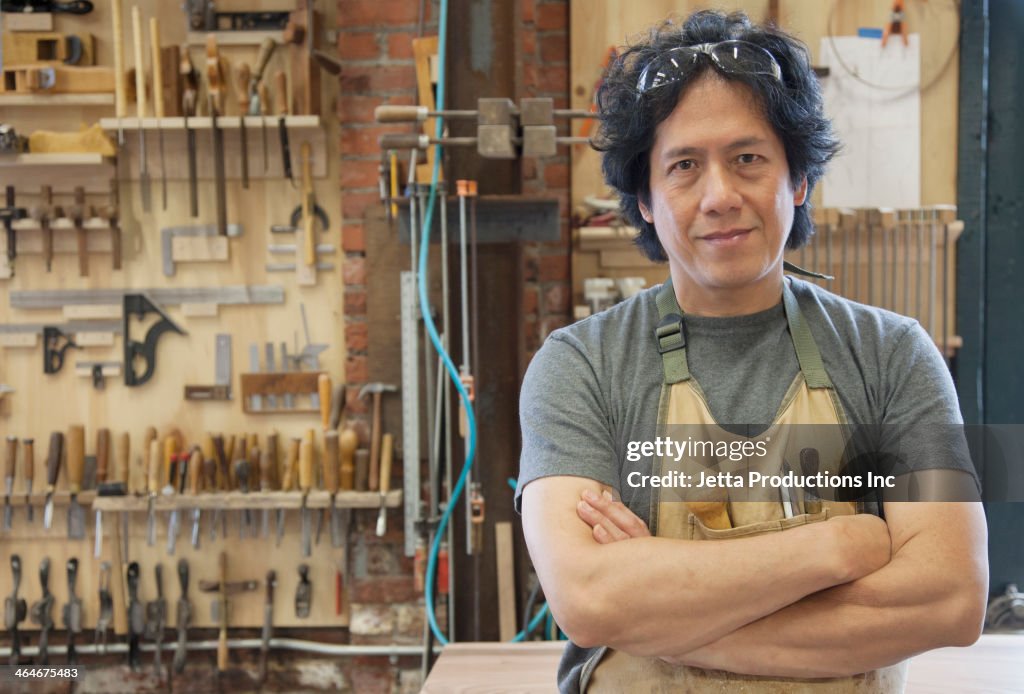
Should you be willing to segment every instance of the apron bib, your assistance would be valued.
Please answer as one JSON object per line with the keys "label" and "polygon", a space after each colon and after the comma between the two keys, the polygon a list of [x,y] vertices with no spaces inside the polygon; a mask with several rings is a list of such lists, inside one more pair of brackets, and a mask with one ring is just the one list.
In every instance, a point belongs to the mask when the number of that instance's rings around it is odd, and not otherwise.
{"label": "apron bib", "polygon": [[[763,441],[768,455],[735,460],[716,451],[687,456],[679,463],[672,455],[656,460],[652,474],[688,474],[696,481],[698,473],[745,476],[753,469],[766,475],[803,474],[841,470],[847,437],[845,415],[812,336],[788,282],[784,282],[783,303],[800,368],[769,428],[754,438],[737,435],[720,427],[713,418],[701,388],[688,372],[682,314],[669,279],[656,297],[660,320],[656,333],[665,375],[659,406],[658,436],[735,444]],[[761,489],[718,487],[705,490],[655,487],[651,490],[650,529],[655,536],[700,541],[719,541],[780,531],[861,510],[855,502],[836,501],[831,490],[820,498],[811,490],[766,487]],[[581,675],[581,691],[593,694],[630,692],[712,694],[747,692],[754,694],[894,694],[904,691],[907,662],[850,677],[819,679],[762,677],[669,664],[657,658],[637,657],[606,647],[586,662]]]}

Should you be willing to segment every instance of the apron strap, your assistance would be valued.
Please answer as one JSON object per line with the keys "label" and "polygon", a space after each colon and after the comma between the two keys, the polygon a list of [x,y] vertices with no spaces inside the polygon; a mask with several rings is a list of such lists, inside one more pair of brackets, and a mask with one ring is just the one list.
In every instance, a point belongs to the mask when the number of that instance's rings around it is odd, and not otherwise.
{"label": "apron strap", "polygon": [[690,374],[686,357],[686,341],[682,313],[675,296],[671,278],[669,277],[657,294],[656,304],[660,320],[654,332],[663,363],[663,369],[666,385],[689,380]]}
{"label": "apron strap", "polygon": [[829,281],[834,280],[833,276],[812,271],[807,270],[787,261],[783,261],[783,270],[796,274],[811,278]]}
{"label": "apron strap", "polygon": [[[683,314],[675,296],[672,281],[669,276],[658,292],[655,300],[660,321],[654,331],[659,352],[662,358],[665,383],[670,385],[691,379],[686,354],[686,341]],[[806,383],[811,388],[834,388],[824,367],[822,358],[808,325],[804,319],[788,281],[783,282],[783,304],[798,361]]]}
{"label": "apron strap", "polygon": [[809,388],[834,388],[832,383],[824,367],[821,355],[811,333],[810,329],[799,308],[797,300],[790,286],[790,282],[784,279],[783,299],[785,311],[798,361],[806,383]]}

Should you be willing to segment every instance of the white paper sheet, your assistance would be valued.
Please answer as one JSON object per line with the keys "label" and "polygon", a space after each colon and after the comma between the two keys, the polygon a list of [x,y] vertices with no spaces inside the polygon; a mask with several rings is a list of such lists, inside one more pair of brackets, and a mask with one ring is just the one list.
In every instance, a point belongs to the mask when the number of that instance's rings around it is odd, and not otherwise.
{"label": "white paper sheet", "polygon": [[[834,37],[835,50],[827,37],[821,41],[821,63],[830,67],[830,75],[822,79],[827,114],[832,118],[843,148],[831,163],[822,183],[824,207],[918,207],[920,203],[920,43],[918,34],[911,34],[906,48],[898,36],[892,37],[883,50],[880,39],[855,37]],[[857,80],[850,71],[871,84],[884,85],[890,89],[878,89]],[[836,51],[846,68],[836,59]]]}

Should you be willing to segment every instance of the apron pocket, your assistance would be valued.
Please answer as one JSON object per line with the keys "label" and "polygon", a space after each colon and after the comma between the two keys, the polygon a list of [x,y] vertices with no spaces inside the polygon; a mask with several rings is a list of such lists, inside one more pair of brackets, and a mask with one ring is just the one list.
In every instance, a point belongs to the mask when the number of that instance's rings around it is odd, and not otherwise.
{"label": "apron pocket", "polygon": [[721,540],[755,536],[772,532],[780,532],[794,527],[827,520],[830,516],[829,509],[826,508],[819,512],[811,514],[803,514],[787,518],[766,521],[725,529],[714,529],[708,528],[692,513],[688,515],[688,539],[695,540]]}

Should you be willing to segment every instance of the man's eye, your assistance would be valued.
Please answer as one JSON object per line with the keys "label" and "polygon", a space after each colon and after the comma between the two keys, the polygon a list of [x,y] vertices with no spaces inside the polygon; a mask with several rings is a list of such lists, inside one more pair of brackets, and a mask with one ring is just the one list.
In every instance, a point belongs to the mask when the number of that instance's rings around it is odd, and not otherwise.
{"label": "man's eye", "polygon": [[692,160],[683,160],[676,163],[673,167],[679,170],[686,171],[691,170],[695,166],[695,162]]}
{"label": "man's eye", "polygon": [[738,156],[738,161],[743,164],[749,164],[757,162],[761,159],[760,155],[755,154],[751,153],[745,153]]}

